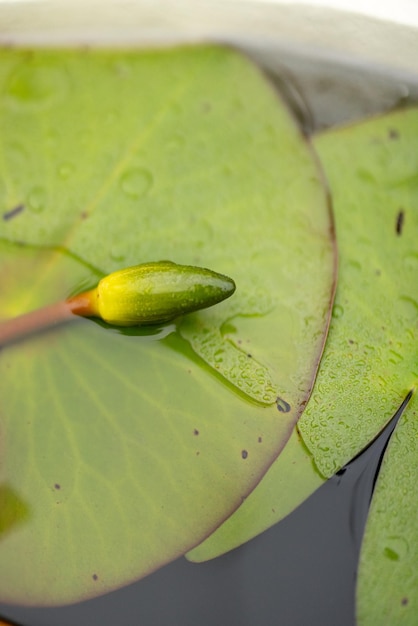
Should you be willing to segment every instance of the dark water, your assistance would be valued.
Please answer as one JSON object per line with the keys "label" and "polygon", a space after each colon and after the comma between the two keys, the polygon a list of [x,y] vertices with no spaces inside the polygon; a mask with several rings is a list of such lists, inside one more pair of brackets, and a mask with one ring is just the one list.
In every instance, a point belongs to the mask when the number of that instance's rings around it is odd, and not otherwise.
{"label": "dark water", "polygon": [[[24,626],[129,626],[275,626],[355,626],[355,583],[359,550],[373,487],[383,452],[399,413],[380,436],[367,450],[323,486],[286,519],[245,545],[224,556],[204,564],[192,564],[181,558],[139,582],[100,598],[64,608],[38,609],[0,605],[0,615]],[[260,63],[289,101],[306,132],[349,121],[418,101],[418,83],[408,76],[396,76],[371,68],[346,66],[328,61],[317,62],[293,55],[285,55],[262,47],[252,46],[246,50]]]}

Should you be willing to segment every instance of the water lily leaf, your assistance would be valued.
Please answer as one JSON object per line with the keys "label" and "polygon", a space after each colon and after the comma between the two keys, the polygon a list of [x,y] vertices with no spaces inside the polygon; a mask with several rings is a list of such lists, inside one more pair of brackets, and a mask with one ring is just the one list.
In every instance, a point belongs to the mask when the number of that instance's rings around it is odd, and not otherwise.
{"label": "water lily leaf", "polygon": [[1,316],[11,317],[92,286],[105,273],[140,262],[165,260],[206,267],[231,276],[237,283],[236,295],[215,307],[161,327],[114,329],[90,320],[80,320],[3,348],[0,354],[0,412],[1,454],[0,479],[24,505],[19,520],[0,536],[0,598],[10,602],[57,604],[100,594],[149,573],[199,543],[239,506],[283,447],[310,394],[329,319],[335,272],[333,230],[320,171],[292,116],[256,67],[235,51],[214,46],[199,46],[147,52],[63,51],[3,51],[0,60],[1,171],[0,180],[1,221],[0,226]]}
{"label": "water lily leaf", "polygon": [[329,181],[334,202],[338,243],[341,259],[337,295],[329,334],[314,392],[298,428],[320,471],[328,478],[363,449],[379,432],[394,414],[418,378],[417,346],[418,342],[418,248],[417,243],[418,221],[418,109],[398,111],[357,125],[317,136],[314,142]]}
{"label": "water lily leaf", "polygon": [[418,574],[417,569],[418,549],[417,504],[418,491],[416,478],[418,471],[418,397],[415,393],[399,422],[390,440],[384,456],[374,492],[361,549],[360,564],[357,585],[357,617],[359,626],[388,626],[393,623],[399,626],[414,626],[417,620],[418,608]]}
{"label": "water lily leaf", "polygon": [[333,200],[339,251],[339,279],[330,328],[313,393],[297,426],[309,451],[298,440],[296,433],[289,442],[291,449],[285,450],[237,512],[200,546],[188,554],[189,560],[200,561],[213,558],[249,540],[287,515],[324,481],[364,448],[379,432],[396,411],[417,380],[418,284],[417,280],[418,252],[416,237],[418,230],[418,155],[416,149],[418,138],[418,110],[409,110],[390,114],[347,127],[328,131],[314,137],[314,142],[329,181]]}
{"label": "water lily leaf", "polygon": [[215,558],[245,543],[249,540],[275,524],[293,510],[305,499],[324,483],[323,477],[315,470],[311,456],[304,446],[295,428],[284,449],[258,485],[249,495],[236,512],[232,515],[202,543],[186,554],[187,560],[194,562],[201,562]]}

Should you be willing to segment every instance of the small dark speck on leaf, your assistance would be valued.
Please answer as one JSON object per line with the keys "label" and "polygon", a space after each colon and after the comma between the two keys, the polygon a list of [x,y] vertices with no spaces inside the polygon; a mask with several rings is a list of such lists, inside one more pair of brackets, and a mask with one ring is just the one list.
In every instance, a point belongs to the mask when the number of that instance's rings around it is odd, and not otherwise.
{"label": "small dark speck on leaf", "polygon": [[409,600],[407,597],[403,597],[405,598],[402,598],[401,602],[402,606],[406,606],[408,604]]}
{"label": "small dark speck on leaf", "polygon": [[3,221],[7,221],[12,219],[24,211],[25,208],[23,204],[19,204],[13,208],[3,213]]}
{"label": "small dark speck on leaf", "polygon": [[247,357],[250,358],[252,358],[252,354],[251,353],[247,353]]}
{"label": "small dark speck on leaf", "polygon": [[389,139],[394,140],[398,139],[399,137],[399,132],[398,130],[394,128],[390,128],[388,132],[388,135]]}
{"label": "small dark speck on leaf", "polygon": [[241,454],[242,459],[247,459],[248,455],[248,451],[247,450],[243,450],[242,449]]}
{"label": "small dark speck on leaf", "polygon": [[86,219],[90,216],[89,215],[87,211],[82,211],[80,215],[81,219],[85,220]]}
{"label": "small dark speck on leaf", "polygon": [[258,442],[261,443],[263,442],[261,441],[263,441],[261,436],[258,437]]}
{"label": "small dark speck on leaf", "polygon": [[95,582],[96,581],[98,580],[98,576],[95,572],[92,576],[92,578]]}
{"label": "small dark speck on leaf", "polygon": [[55,489],[59,490],[61,487],[61,485],[57,483],[55,483],[54,486]]}
{"label": "small dark speck on leaf", "polygon": [[279,397],[277,397],[276,402],[277,407],[280,412],[286,413],[290,411],[292,409],[291,408],[290,404],[283,399]]}
{"label": "small dark speck on leaf", "polygon": [[401,236],[402,232],[404,223],[404,219],[405,215],[403,210],[402,209],[398,212],[396,220],[396,234]]}
{"label": "small dark speck on leaf", "polygon": [[199,430],[198,429],[194,429],[193,434],[196,436],[200,435],[199,434]]}

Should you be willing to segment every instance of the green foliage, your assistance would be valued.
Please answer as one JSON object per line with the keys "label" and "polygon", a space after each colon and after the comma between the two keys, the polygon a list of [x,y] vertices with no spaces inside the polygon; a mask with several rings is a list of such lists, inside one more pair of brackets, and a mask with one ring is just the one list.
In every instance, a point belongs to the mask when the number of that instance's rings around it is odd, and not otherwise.
{"label": "green foliage", "polygon": [[240,505],[284,446],[309,396],[322,347],[333,293],[335,264],[331,222],[321,176],[308,146],[291,116],[257,69],[238,53],[212,45],[151,52],[3,51],[0,58],[1,175],[0,195],[3,217],[0,226],[1,316],[12,317],[94,286],[102,274],[147,261],[167,259],[183,264],[204,266],[231,276],[238,286],[233,298],[167,326],[117,330],[84,318],[3,349],[0,355],[0,431],[1,451],[0,482],[18,505],[14,523],[7,505],[0,514],[0,597],[5,601],[55,605],[97,595],[145,575],[199,543]]}
{"label": "green foliage", "polygon": [[334,204],[340,263],[337,294],[328,338],[314,392],[298,426],[304,440],[322,474],[329,477],[363,449],[378,433],[393,415],[418,379],[418,282],[417,278],[418,260],[417,236],[418,228],[418,151],[418,109],[397,112],[320,135],[313,141],[329,181]]}
{"label": "green foliage", "polygon": [[285,447],[279,456],[263,477],[261,481],[235,513],[231,516],[201,544],[186,554],[188,561],[202,562],[219,556],[241,545],[275,524],[287,515],[324,483],[324,478],[315,470],[311,456],[304,446],[295,428]]}
{"label": "green foliage", "polygon": [[384,456],[374,493],[362,546],[357,593],[357,613],[359,626],[413,626],[417,623],[418,605],[418,574],[417,570],[418,550],[417,503],[418,490],[417,485],[418,463],[418,396],[416,392],[396,427]]}
{"label": "green foliage", "polygon": [[[418,109],[391,114],[344,128],[331,130],[315,137],[314,142],[329,181],[333,200],[339,251],[339,280],[329,333],[314,389],[305,411],[297,425],[323,477],[327,477],[360,452],[379,432],[396,411],[417,380],[418,285],[417,278],[418,259],[416,237],[418,230],[418,188],[416,184],[418,167]],[[323,482],[312,464],[312,459],[295,434],[286,448],[239,510],[200,546],[188,554],[189,560],[202,561],[231,550],[280,520],[298,505]],[[401,225],[399,215],[401,210],[404,217]],[[402,472],[397,479],[403,481]]]}
{"label": "green foliage", "polygon": [[[4,51],[0,58],[0,118],[2,123],[0,193],[3,216],[0,226],[1,315],[6,319],[93,287],[104,274],[148,260],[170,259],[182,264],[206,266],[233,277],[238,287],[233,299],[165,326],[117,329],[82,318],[3,349],[0,355],[0,599],[35,604],[58,604],[100,594],[142,576],[187,551],[190,560],[201,561],[230,550],[284,517],[376,436],[417,381],[417,332],[418,110],[406,110],[318,135],[313,139],[332,193],[339,248],[339,282],[328,337],[313,393],[296,428],[310,393],[328,321],[335,269],[331,222],[319,172],[295,123],[258,71],[236,52],[212,46],[148,52],[108,52]],[[359,626],[414,625],[417,601],[415,568],[418,540],[415,519],[417,447],[415,393],[390,442],[376,487],[362,550],[357,594]]]}

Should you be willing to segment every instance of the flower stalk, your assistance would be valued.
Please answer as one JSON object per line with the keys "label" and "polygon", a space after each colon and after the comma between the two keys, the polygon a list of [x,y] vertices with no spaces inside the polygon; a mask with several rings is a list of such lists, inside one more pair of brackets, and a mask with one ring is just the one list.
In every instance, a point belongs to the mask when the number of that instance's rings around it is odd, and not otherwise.
{"label": "flower stalk", "polygon": [[231,296],[235,290],[235,282],[226,276],[205,268],[176,264],[169,261],[161,261],[142,264],[114,272],[100,280],[96,288],[64,300],[0,323],[0,347],[19,340],[32,334],[71,320],[78,316],[99,318],[112,325],[125,326],[165,323],[185,314],[212,306]]}

